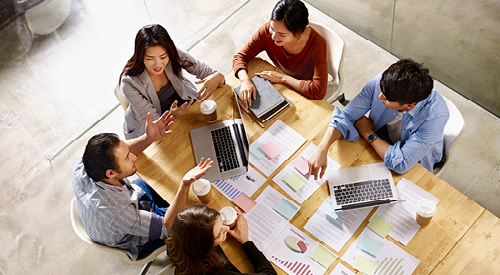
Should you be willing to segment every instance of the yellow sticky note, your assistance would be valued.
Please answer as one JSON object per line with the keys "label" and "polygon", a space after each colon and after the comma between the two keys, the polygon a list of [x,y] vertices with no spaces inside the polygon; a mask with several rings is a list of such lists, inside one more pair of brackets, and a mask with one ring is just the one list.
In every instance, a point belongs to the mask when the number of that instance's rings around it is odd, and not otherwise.
{"label": "yellow sticky note", "polygon": [[370,221],[367,226],[384,239],[393,228],[393,226],[388,223],[376,214]]}
{"label": "yellow sticky note", "polygon": [[359,271],[364,273],[368,275],[373,275],[376,270],[378,266],[378,261],[374,261],[360,255],[359,255],[356,259],[353,265],[353,268],[357,269]]}
{"label": "yellow sticky note", "polygon": [[294,172],[296,171],[292,171],[289,175],[284,178],[284,182],[288,184],[295,192],[297,191],[304,186],[307,182],[296,173]]}
{"label": "yellow sticky note", "polygon": [[321,244],[317,246],[317,248],[311,253],[310,258],[311,258],[316,261],[324,267],[328,268],[333,262],[338,257],[335,255],[323,246]]}

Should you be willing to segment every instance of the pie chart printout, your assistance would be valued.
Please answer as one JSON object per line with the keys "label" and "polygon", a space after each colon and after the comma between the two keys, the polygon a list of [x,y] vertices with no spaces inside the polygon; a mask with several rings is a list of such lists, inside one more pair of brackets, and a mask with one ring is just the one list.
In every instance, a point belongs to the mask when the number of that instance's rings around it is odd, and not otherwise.
{"label": "pie chart printout", "polygon": [[287,236],[286,238],[285,236],[284,242],[287,248],[296,253],[304,253],[307,251],[307,247],[305,243],[297,238],[293,236]]}

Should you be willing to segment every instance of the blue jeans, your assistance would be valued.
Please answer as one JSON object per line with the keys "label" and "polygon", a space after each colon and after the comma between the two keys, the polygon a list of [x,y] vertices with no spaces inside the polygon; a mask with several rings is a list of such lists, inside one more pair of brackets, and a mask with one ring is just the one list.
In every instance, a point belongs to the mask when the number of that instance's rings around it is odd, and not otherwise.
{"label": "blue jeans", "polygon": [[[146,201],[150,202],[152,211],[161,216],[164,216],[166,211],[168,208],[169,204],[150,187],[145,181],[140,178],[138,178],[131,183],[138,186],[145,191],[145,195],[142,196],[138,201]],[[156,239],[150,241],[143,245],[142,249],[140,249],[139,254],[139,258],[144,255],[149,253],[166,244],[163,239]]]}

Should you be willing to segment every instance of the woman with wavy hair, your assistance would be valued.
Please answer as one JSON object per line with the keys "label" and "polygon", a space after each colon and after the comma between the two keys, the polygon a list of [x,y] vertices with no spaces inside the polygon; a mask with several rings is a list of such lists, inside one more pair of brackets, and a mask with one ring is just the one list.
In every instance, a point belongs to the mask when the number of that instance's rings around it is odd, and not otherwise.
{"label": "woman with wavy hair", "polygon": [[[188,53],[176,47],[165,28],[157,24],[151,24],[141,28],[136,36],[134,54],[127,62],[120,76],[120,86],[124,95],[130,103],[125,113],[124,132],[126,139],[134,138],[144,134],[145,122],[149,111],[153,116],[153,120],[157,120],[168,109],[176,119],[185,114],[195,99],[202,100],[208,99],[218,86],[223,85],[225,80],[224,76]],[[204,84],[198,92],[191,81],[182,76],[184,70],[200,79],[196,84]]]}
{"label": "woman with wavy hair", "polygon": [[234,229],[230,230],[228,226],[223,225],[219,212],[204,205],[191,205],[180,211],[174,219],[168,236],[166,240],[167,250],[171,267],[175,267],[177,275],[225,275],[242,274],[227,259],[219,245],[219,244],[225,240],[228,233],[243,245],[241,246],[250,260],[256,272],[250,274],[269,275],[273,275],[277,274],[271,264],[265,257],[248,238],[248,225],[245,218],[238,208],[238,218]]}

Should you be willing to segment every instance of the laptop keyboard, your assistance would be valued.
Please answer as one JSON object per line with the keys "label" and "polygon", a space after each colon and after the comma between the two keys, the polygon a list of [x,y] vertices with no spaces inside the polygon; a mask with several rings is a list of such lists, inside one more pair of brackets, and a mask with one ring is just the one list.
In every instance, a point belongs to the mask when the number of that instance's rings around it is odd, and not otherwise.
{"label": "laptop keyboard", "polygon": [[342,205],[361,202],[377,200],[382,200],[390,198],[393,196],[392,193],[389,179],[384,179],[380,180],[372,180],[359,182],[336,186],[334,188],[334,192],[336,201],[338,205]]}
{"label": "laptop keyboard", "polygon": [[237,158],[235,147],[232,137],[231,138],[230,125],[225,127],[211,131],[212,138],[220,172],[224,172],[240,167],[239,162]]}

